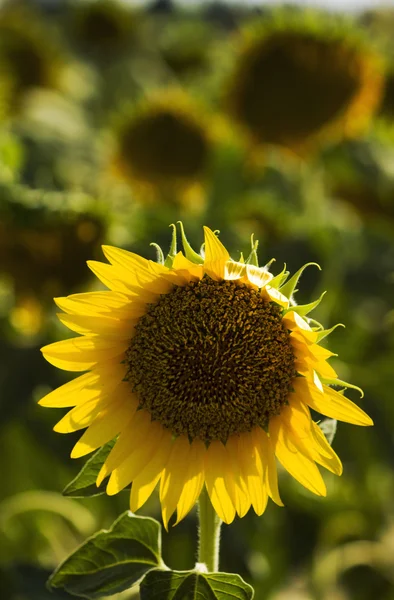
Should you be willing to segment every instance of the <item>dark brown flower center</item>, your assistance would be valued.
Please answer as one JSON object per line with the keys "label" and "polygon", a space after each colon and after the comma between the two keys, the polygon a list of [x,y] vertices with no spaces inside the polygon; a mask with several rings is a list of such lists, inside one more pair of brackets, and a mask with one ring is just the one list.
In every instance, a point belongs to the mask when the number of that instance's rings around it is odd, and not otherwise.
{"label": "dark brown flower center", "polygon": [[270,417],[278,414],[286,403],[293,379],[296,375],[293,351],[288,331],[283,323],[280,306],[264,299],[258,291],[232,281],[217,282],[205,276],[201,281],[191,283],[185,286],[175,286],[171,292],[161,296],[157,303],[148,305],[147,312],[139,321],[127,352],[128,371],[127,378],[142,407],[148,410],[153,418],[177,435],[186,434],[191,439],[198,438],[206,442],[221,440],[225,442],[230,435],[250,431],[256,424],[266,428]]}

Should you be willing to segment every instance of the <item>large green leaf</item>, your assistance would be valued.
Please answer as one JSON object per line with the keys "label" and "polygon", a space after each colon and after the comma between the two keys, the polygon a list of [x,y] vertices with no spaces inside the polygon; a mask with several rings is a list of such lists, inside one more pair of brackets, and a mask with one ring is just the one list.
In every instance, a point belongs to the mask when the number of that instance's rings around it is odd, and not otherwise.
{"label": "large green leaf", "polygon": [[95,453],[92,456],[84,465],[83,467],[76,477],[67,485],[63,491],[63,496],[74,497],[88,497],[95,496],[105,493],[106,482],[103,482],[98,488],[96,485],[96,480],[99,472],[102,466],[109,454],[116,440],[114,440],[107,443]]}
{"label": "large green leaf", "polygon": [[140,586],[140,592],[141,600],[251,600],[254,595],[253,588],[242,580],[240,576],[235,574],[219,573],[203,573],[195,571],[190,571],[182,572],[163,570],[153,570],[147,574]]}
{"label": "large green leaf", "polygon": [[160,525],[156,520],[146,517],[137,517],[128,511],[116,520],[110,529],[101,531],[90,538],[59,566],[49,580],[48,584],[52,589],[59,588],[83,598],[93,599],[120,592],[132,586],[149,570],[164,566],[161,557],[161,548]]}

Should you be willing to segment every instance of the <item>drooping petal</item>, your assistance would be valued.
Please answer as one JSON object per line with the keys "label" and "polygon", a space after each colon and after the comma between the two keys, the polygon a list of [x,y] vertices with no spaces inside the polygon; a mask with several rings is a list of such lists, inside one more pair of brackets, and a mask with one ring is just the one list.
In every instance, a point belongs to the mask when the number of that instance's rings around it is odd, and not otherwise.
{"label": "drooping petal", "polygon": [[326,488],[321,475],[315,463],[301,453],[294,442],[293,436],[290,433],[284,426],[280,416],[271,419],[269,426],[270,437],[274,447],[275,454],[285,469],[298,481],[305,487],[317,495],[326,496]]}
{"label": "drooping petal", "polygon": [[114,439],[122,429],[135,408],[130,406],[128,402],[118,402],[112,406],[103,410],[88,428],[74,447],[70,457],[74,458],[78,458],[86,455],[94,451],[108,442]]}
{"label": "drooping petal", "polygon": [[242,518],[248,511],[251,504],[248,487],[243,474],[242,469],[241,457],[242,452],[238,442],[239,442],[238,437],[234,435],[229,437],[226,444],[226,449],[230,458],[230,469],[225,475],[225,484],[237,513]]}
{"label": "drooping petal", "polygon": [[246,264],[246,275],[249,282],[254,286],[260,289],[264,287],[273,279],[273,275],[266,269],[257,267],[251,264]]}
{"label": "drooping petal", "polygon": [[268,492],[269,497],[279,506],[284,506],[279,494],[277,471],[274,450],[270,439],[265,432],[259,427],[255,427],[251,432],[255,447],[257,460],[259,460],[263,470],[263,479]]}
{"label": "drooping petal", "polygon": [[114,495],[123,489],[137,477],[144,467],[151,459],[155,453],[160,447],[164,433],[164,429],[158,422],[152,422],[149,434],[146,438],[143,444],[138,447],[117,467],[113,470],[107,485],[107,495]]}
{"label": "drooping petal", "polygon": [[357,425],[368,426],[373,425],[373,421],[364,411],[351,401],[341,394],[333,389],[323,384],[323,393],[305,378],[300,377],[295,379],[294,386],[295,392],[300,395],[301,399],[316,411],[326,416],[342,421],[351,423]]}
{"label": "drooping petal", "polygon": [[[105,462],[102,466],[97,478],[97,486],[99,486],[106,477],[135,451],[149,437],[151,429],[151,418],[149,412],[145,410],[132,411],[129,419],[125,423],[115,444]],[[135,400],[135,406],[138,405],[137,400]]]}
{"label": "drooping petal", "polygon": [[206,450],[205,444],[200,439],[194,439],[190,446],[189,461],[188,468],[182,491],[177,506],[177,519],[175,524],[179,523],[189,512],[197,502],[204,484],[204,458]]}
{"label": "drooping petal", "polygon": [[180,435],[173,443],[171,453],[164,470],[160,485],[160,500],[162,507],[162,515],[164,527],[168,530],[168,523],[178,504],[185,480],[186,480],[188,468],[190,460],[190,443],[186,435]]}
{"label": "drooping petal", "polygon": [[264,468],[261,461],[261,458],[257,451],[253,437],[251,433],[243,433],[239,438],[239,450],[242,475],[246,483],[252,505],[257,515],[263,514],[267,505],[268,499],[268,493],[267,488],[264,482]]}
{"label": "drooping petal", "polygon": [[212,278],[216,280],[220,280],[224,279],[226,263],[230,260],[230,256],[227,250],[216,235],[208,227],[204,227],[205,241],[205,250],[204,271]]}
{"label": "drooping petal", "polygon": [[176,271],[181,271],[183,274],[188,273],[191,279],[195,279],[200,280],[203,276],[203,266],[200,264],[196,264],[191,261],[184,256],[182,252],[178,252],[174,258],[172,268]]}
{"label": "drooping petal", "polygon": [[133,480],[130,497],[130,510],[134,512],[138,510],[150,497],[163,473],[165,467],[169,457],[172,445],[172,437],[170,431],[165,431],[160,445],[147,465],[143,466],[143,470]]}
{"label": "drooping petal", "polygon": [[224,445],[218,441],[213,441],[208,448],[205,457],[205,481],[207,490],[212,504],[216,512],[221,520],[228,524],[232,522],[235,516],[235,509],[225,484],[224,473],[227,473],[229,466],[229,458]]}

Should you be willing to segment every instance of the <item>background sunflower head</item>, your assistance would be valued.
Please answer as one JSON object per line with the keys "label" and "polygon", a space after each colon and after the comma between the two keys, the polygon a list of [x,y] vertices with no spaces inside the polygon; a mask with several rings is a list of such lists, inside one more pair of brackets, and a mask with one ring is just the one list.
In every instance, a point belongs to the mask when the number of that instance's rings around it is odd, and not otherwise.
{"label": "background sunflower head", "polygon": [[42,17],[30,10],[19,8],[6,8],[0,14],[0,63],[12,79],[13,102],[17,104],[25,93],[35,88],[48,88],[55,89],[61,87],[63,71],[65,66],[64,51],[60,41]]}
{"label": "background sunflower head", "polygon": [[132,110],[121,118],[117,130],[116,166],[121,174],[132,183],[141,183],[153,186],[186,186],[202,179],[209,160],[211,142],[204,116],[182,95],[170,92],[144,102],[136,109]]}
{"label": "background sunflower head", "polygon": [[382,87],[382,73],[380,64],[375,53],[352,28],[317,13],[312,13],[301,16],[291,13],[280,12],[243,31],[238,42],[238,52],[226,92],[226,105],[230,115],[248,130],[254,140],[260,143],[277,144],[297,150],[308,142],[311,138],[334,131],[348,135],[360,130],[368,121],[379,103]]}
{"label": "background sunflower head", "polygon": [[[42,313],[53,296],[85,284],[89,280],[86,276],[85,261],[97,252],[104,235],[105,226],[100,216],[83,210],[81,201],[81,211],[77,213],[67,208],[67,201],[61,206],[61,195],[49,194],[38,199],[39,194],[29,193],[21,187],[15,197],[5,185],[0,188],[1,199],[0,212],[0,275],[8,280],[12,289],[16,309],[23,307],[23,311],[15,313],[22,317],[25,324],[28,320],[26,315],[40,306]],[[11,311],[11,318],[15,311]]]}
{"label": "background sunflower head", "polygon": [[114,54],[126,49],[134,38],[135,30],[135,22],[132,11],[129,8],[117,1],[109,0],[90,0],[87,2],[75,2],[71,21],[72,33],[81,49],[89,53],[96,53],[113,56]]}

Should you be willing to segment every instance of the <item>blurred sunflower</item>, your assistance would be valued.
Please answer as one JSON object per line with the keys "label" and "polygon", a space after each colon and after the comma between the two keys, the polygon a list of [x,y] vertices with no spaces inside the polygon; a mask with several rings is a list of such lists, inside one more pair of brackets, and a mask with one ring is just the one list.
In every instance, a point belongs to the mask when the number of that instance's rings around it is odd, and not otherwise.
{"label": "blurred sunflower", "polygon": [[60,86],[65,64],[61,45],[48,26],[33,12],[27,12],[21,9],[6,9],[0,15],[0,63],[2,67],[11,78],[13,93],[13,104],[12,109],[18,108],[19,104],[25,93],[35,88],[50,88],[55,89]]}
{"label": "blurred sunflower", "polygon": [[126,49],[132,40],[135,32],[135,24],[132,11],[124,5],[117,1],[111,0],[90,0],[87,2],[77,2],[72,13],[72,29],[71,33],[85,51],[97,54],[101,54],[104,58]]}
{"label": "blurred sunflower", "polygon": [[[61,322],[81,336],[45,346],[41,351],[49,362],[62,369],[89,372],[55,390],[41,400],[41,405],[51,407],[74,407],[55,427],[56,432],[67,433],[87,428],[71,453],[74,458],[86,455],[119,435],[97,478],[98,485],[110,474],[106,493],[114,495],[132,482],[130,505],[133,512],[146,502],[159,481],[163,520],[166,527],[176,509],[178,523],[191,510],[205,485],[214,508],[223,521],[230,523],[237,514],[243,517],[252,505],[257,514],[263,514],[269,495],[277,504],[282,505],[278,491],[275,455],[292,476],[314,493],[325,496],[326,488],[316,463],[339,475],[342,471],[341,462],[310,415],[310,407],[330,417],[360,425],[371,425],[372,421],[362,410],[329,385],[344,385],[327,361],[333,354],[318,344],[330,331],[311,327],[304,315],[319,303],[296,307],[290,298],[303,268],[286,283],[286,271],[275,277],[265,268],[231,260],[228,252],[213,232],[205,227],[205,259],[190,248],[182,232],[185,255],[176,252],[175,227],[172,251],[165,264],[158,264],[117,248],[104,246],[103,250],[110,263],[89,262],[89,267],[111,291],[75,295],[55,300],[64,312],[59,315]],[[256,257],[255,246],[250,257]]]}
{"label": "blurred sunflower", "polygon": [[132,110],[130,114],[123,114],[116,132],[115,170],[133,186],[144,192],[146,196],[158,194],[176,198],[179,192],[183,193],[202,181],[209,162],[211,147],[211,137],[206,120],[184,95],[168,91],[160,94],[161,97],[147,100],[138,108]]}
{"label": "blurred sunflower", "polygon": [[281,145],[296,151],[302,149],[310,140],[320,136],[338,135],[343,136],[353,135],[365,127],[378,105],[381,97],[383,80],[381,63],[376,54],[361,37],[358,32],[318,14],[299,15],[280,12],[276,17],[264,22],[259,26],[245,29],[238,44],[238,55],[227,85],[225,101],[229,114],[246,129],[255,142]]}
{"label": "blurred sunflower", "polygon": [[[8,200],[2,195],[2,204],[0,208],[0,274],[7,277],[11,282],[15,298],[15,304],[10,316],[11,321],[21,333],[34,334],[40,329],[44,321],[43,307],[53,295],[61,293],[84,284],[88,279],[85,269],[80,267],[94,254],[103,238],[105,228],[100,217],[88,213],[50,210],[47,206],[35,207]],[[22,197],[24,190],[19,190]]]}

